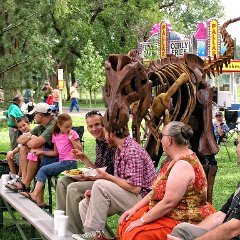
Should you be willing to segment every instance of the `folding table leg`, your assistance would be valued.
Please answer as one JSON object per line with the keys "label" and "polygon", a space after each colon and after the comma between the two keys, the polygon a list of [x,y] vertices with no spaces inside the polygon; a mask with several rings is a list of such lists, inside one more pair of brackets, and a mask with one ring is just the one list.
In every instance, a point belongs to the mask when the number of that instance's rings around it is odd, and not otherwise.
{"label": "folding table leg", "polygon": [[3,200],[0,196],[0,229],[4,228],[3,227],[3,213],[5,208],[6,208],[4,204]]}
{"label": "folding table leg", "polygon": [[23,222],[25,222],[27,223],[27,221],[21,221],[17,220],[13,212],[11,207],[8,203],[8,202],[3,199],[2,199],[5,204],[6,207],[12,219],[13,223],[16,227],[18,230],[23,240],[28,240],[28,239],[24,233],[20,225],[20,221],[22,225]]}

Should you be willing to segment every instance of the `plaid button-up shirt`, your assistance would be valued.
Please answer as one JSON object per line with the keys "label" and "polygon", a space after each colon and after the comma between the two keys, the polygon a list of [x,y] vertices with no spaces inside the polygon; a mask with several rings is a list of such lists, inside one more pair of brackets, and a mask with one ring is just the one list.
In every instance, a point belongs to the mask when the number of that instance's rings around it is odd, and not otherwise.
{"label": "plaid button-up shirt", "polygon": [[101,139],[101,140],[96,139],[96,158],[95,165],[99,168],[103,167],[107,167],[106,172],[113,175],[114,173],[114,164],[115,148],[110,147],[105,139]]}
{"label": "plaid button-up shirt", "polygon": [[143,148],[133,139],[128,136],[125,140],[121,150],[117,148],[115,155],[114,171],[114,175],[122,178],[127,180],[128,183],[134,186],[140,186],[141,188],[140,194],[144,197],[151,189],[152,183],[156,176],[156,175],[153,163],[150,157],[144,148]]}

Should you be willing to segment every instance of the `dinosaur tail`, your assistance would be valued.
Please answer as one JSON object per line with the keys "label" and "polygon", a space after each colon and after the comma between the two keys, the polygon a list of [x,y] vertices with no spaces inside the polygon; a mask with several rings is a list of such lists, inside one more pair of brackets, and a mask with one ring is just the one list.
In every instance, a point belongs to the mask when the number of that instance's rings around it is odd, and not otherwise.
{"label": "dinosaur tail", "polygon": [[205,61],[204,73],[203,73],[205,77],[206,73],[211,79],[211,72],[215,77],[215,71],[219,74],[223,73],[222,72],[223,64],[225,64],[227,66],[230,62],[230,60],[234,58],[234,41],[231,36],[227,31],[226,28],[227,28],[229,24],[231,24],[240,20],[240,17],[232,19],[231,19],[225,22],[222,26],[220,30],[223,40],[224,44],[227,48],[223,55],[217,58],[216,54],[212,60],[210,56],[207,61]]}

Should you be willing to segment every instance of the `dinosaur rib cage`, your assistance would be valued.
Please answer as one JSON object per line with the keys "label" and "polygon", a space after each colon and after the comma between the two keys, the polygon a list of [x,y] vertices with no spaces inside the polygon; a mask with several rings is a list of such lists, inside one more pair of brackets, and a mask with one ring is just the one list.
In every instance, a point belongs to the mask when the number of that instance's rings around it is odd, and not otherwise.
{"label": "dinosaur rib cage", "polygon": [[[171,121],[180,121],[184,123],[187,123],[195,107],[196,103],[196,84],[193,83],[191,79],[192,76],[190,71],[186,65],[184,64],[179,65],[175,64],[171,64],[160,67],[160,69],[154,72],[149,72],[149,78],[152,82],[152,91],[156,99],[159,95],[163,93],[167,93],[170,88],[184,72],[187,76],[188,80],[179,87],[174,94],[170,96],[172,100],[172,106],[166,106],[167,111],[165,111],[158,117],[151,116],[151,114],[145,118],[150,128],[151,129],[155,129],[155,131],[159,131],[161,124],[166,124]],[[155,132],[154,136],[157,141],[158,139],[159,133]]]}

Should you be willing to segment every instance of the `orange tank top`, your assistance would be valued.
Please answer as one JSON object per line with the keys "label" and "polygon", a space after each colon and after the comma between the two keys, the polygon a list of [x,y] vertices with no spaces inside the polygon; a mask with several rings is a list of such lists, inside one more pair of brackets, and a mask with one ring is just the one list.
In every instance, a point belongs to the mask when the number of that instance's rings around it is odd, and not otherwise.
{"label": "orange tank top", "polygon": [[165,193],[166,187],[166,183],[170,172],[175,163],[180,160],[184,160],[190,163],[194,169],[195,175],[195,180],[188,186],[185,194],[177,206],[175,206],[173,210],[166,215],[166,216],[174,219],[178,221],[184,221],[192,223],[197,223],[201,221],[209,215],[213,213],[214,211],[213,207],[207,202],[207,182],[205,174],[202,166],[195,153],[182,156],[177,160],[169,167],[170,162],[165,163],[153,185],[152,189],[152,193],[150,197],[149,208],[151,208],[157,204],[157,203],[163,199]]}

